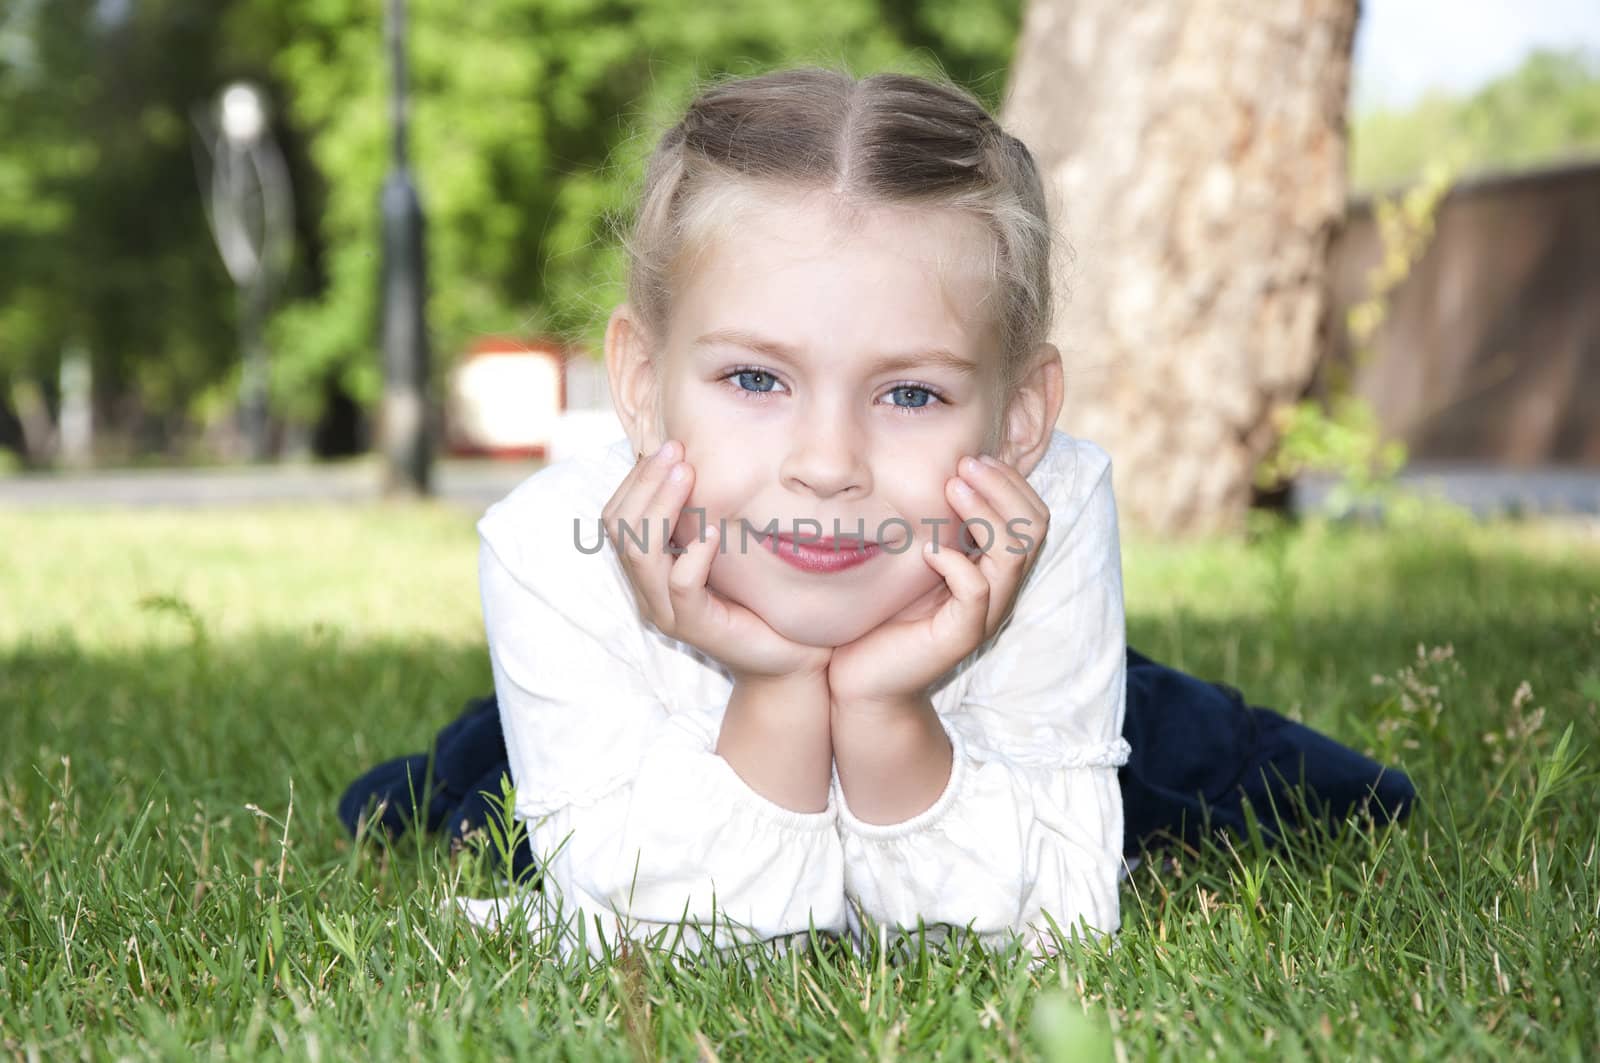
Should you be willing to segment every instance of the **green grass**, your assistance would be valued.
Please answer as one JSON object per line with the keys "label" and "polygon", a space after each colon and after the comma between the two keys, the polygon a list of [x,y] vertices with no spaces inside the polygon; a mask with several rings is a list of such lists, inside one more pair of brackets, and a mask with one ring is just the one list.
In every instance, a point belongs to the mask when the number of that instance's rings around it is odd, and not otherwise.
{"label": "green grass", "polygon": [[1140,868],[1123,888],[1124,926],[1114,948],[1089,947],[1046,969],[951,941],[899,963],[841,942],[749,966],[737,956],[680,963],[640,950],[591,972],[562,966],[526,928],[483,934],[443,910],[449,896],[493,891],[484,860],[411,836],[388,849],[351,845],[333,814],[341,787],[377,759],[420,750],[466,699],[492,689],[480,626],[472,517],[443,507],[369,507],[215,513],[0,513],[0,905],[0,1050],[14,1057],[694,1057],[1215,1057],[1323,1058],[1592,1057],[1600,1043],[1600,806],[1593,768],[1600,717],[1600,542],[1593,533],[1513,525],[1388,533],[1315,527],[1247,542],[1125,546],[1130,642],[1160,660],[1240,687],[1252,703],[1272,706],[1404,768],[1419,787],[1419,809],[1407,828],[1298,838],[1284,851],[1264,851],[1247,839]]}

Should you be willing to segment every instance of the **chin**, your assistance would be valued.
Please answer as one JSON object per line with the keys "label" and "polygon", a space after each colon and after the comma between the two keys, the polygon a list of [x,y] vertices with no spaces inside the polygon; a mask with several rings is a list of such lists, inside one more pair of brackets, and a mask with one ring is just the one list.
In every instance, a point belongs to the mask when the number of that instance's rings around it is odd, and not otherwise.
{"label": "chin", "polygon": [[774,588],[755,590],[745,585],[725,587],[720,579],[717,566],[713,565],[710,584],[713,590],[752,611],[782,637],[805,646],[835,648],[853,642],[902,612],[940,582],[940,576],[926,567],[918,579],[897,581],[894,594],[842,595],[819,588],[809,594],[783,593]]}
{"label": "chin", "polygon": [[842,602],[832,603],[798,600],[793,596],[753,593],[746,587],[724,588],[712,579],[712,589],[735,603],[752,611],[779,635],[789,640],[806,646],[832,648],[854,641],[874,628],[901,606],[880,600],[871,608],[848,606]]}
{"label": "chin", "polygon": [[802,616],[766,617],[768,624],[780,635],[794,642],[812,647],[833,648],[853,642],[877,626],[885,618],[874,616],[864,616],[858,612],[847,616],[835,617],[817,613]]}

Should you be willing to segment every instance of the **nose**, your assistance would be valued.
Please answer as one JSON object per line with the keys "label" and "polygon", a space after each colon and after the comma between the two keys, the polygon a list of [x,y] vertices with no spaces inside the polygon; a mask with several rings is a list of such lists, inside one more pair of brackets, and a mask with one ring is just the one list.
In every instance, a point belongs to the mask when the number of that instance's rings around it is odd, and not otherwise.
{"label": "nose", "polygon": [[837,495],[857,496],[870,492],[871,482],[865,447],[849,418],[816,416],[797,420],[795,434],[782,465],[781,476],[785,487],[791,490],[809,492],[820,498],[828,498]]}

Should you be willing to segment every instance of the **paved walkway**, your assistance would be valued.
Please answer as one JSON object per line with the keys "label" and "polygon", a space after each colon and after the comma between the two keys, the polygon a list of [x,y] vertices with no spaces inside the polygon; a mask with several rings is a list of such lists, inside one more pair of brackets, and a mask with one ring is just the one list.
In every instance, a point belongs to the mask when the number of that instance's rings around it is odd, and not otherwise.
{"label": "paved walkway", "polygon": [[[0,477],[0,509],[55,507],[193,507],[293,503],[359,503],[379,499],[379,464],[368,459],[339,463],[193,469],[164,469],[20,474]],[[1512,469],[1462,465],[1415,464],[1402,473],[1402,482],[1427,490],[1435,489],[1481,516],[1505,513],[1600,516],[1600,469],[1558,468]],[[435,466],[435,494],[443,501],[479,512],[506,494],[541,465],[535,461],[445,460]],[[1297,510],[1317,506],[1327,495],[1333,481],[1323,478],[1306,478],[1297,486],[1291,503]]]}
{"label": "paved walkway", "polygon": [[[1399,476],[1400,483],[1426,494],[1436,492],[1480,516],[1537,514],[1551,516],[1574,515],[1588,517],[1600,515],[1600,468],[1559,467],[1511,468],[1478,465],[1418,462],[1408,466]],[[1297,510],[1316,507],[1326,498],[1334,482],[1331,478],[1306,477],[1296,484],[1291,505]]]}
{"label": "paved walkway", "polygon": [[[317,464],[291,464],[270,466],[34,473],[0,476],[0,509],[88,507],[202,507],[299,503],[367,503],[380,499],[380,466],[371,460]],[[440,500],[479,512],[511,490],[541,466],[536,460],[498,461],[448,460],[436,464],[433,472],[434,492]]]}

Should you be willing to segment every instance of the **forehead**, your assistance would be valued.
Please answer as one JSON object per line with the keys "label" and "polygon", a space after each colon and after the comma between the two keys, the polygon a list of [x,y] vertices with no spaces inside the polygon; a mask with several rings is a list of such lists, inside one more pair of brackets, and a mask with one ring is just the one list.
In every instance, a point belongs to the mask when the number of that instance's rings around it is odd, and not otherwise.
{"label": "forehead", "polygon": [[991,316],[993,241],[981,219],[952,209],[893,206],[848,207],[832,194],[750,190],[718,204],[720,216],[681,262],[671,330],[679,343],[719,327],[743,328],[809,349],[850,353],[857,350],[896,349],[912,344],[949,347],[977,356],[987,345]]}

